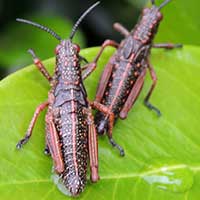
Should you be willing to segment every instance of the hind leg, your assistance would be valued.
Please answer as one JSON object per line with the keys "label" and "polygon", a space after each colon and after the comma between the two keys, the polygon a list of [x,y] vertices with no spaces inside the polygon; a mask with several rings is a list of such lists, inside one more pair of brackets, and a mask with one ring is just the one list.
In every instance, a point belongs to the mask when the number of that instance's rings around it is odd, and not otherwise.
{"label": "hind leg", "polygon": [[99,180],[98,167],[98,139],[94,122],[94,116],[93,118],[91,107],[88,107],[90,108],[84,110],[86,115],[87,115],[88,133],[88,147],[89,151],[90,169],[90,178],[92,182],[97,182]]}
{"label": "hind leg", "polygon": [[55,171],[59,174],[63,172],[64,170],[64,163],[63,161],[61,147],[59,141],[59,137],[57,132],[56,127],[54,123],[53,115],[52,113],[48,111],[46,115],[46,120],[45,118],[46,124],[46,144],[49,149],[48,149],[50,153],[54,163],[54,167]]}
{"label": "hind leg", "polygon": [[144,69],[141,73],[139,77],[137,79],[133,86],[133,88],[132,88],[130,93],[122,109],[120,112],[119,116],[121,119],[125,119],[127,117],[128,113],[133,106],[142,89],[144,82],[144,81],[146,74],[146,69]]}
{"label": "hind leg", "polygon": [[109,120],[109,129],[107,134],[109,141],[111,145],[119,150],[121,156],[124,156],[125,155],[124,150],[121,146],[116,143],[112,137],[112,133],[114,121],[115,118],[113,113],[108,109],[109,108],[100,103],[95,101],[91,102],[89,102],[91,106],[92,107],[98,110],[108,116]]}

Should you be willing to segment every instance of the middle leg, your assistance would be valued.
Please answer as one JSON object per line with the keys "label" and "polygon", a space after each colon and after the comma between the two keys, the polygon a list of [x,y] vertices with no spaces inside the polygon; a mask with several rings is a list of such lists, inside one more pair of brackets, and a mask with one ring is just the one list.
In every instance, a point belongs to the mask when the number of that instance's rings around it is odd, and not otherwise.
{"label": "middle leg", "polygon": [[124,37],[128,37],[130,34],[130,32],[121,24],[116,22],[116,23],[113,24],[113,28],[117,31],[121,33]]}
{"label": "middle leg", "polygon": [[34,126],[39,115],[48,105],[50,103],[48,102],[48,101],[41,104],[37,107],[33,117],[31,121],[25,136],[18,142],[16,146],[18,149],[22,148],[23,145],[28,142],[29,138],[31,137]]}
{"label": "middle leg", "polygon": [[152,47],[155,48],[162,48],[169,49],[178,48],[182,48],[183,45],[181,44],[165,43],[161,43],[159,44],[153,44]]}
{"label": "middle leg", "polygon": [[105,40],[101,47],[99,52],[92,63],[86,64],[88,65],[83,66],[82,70],[84,70],[84,73],[82,75],[83,80],[87,78],[95,69],[98,61],[104,50],[107,46],[111,46],[116,48],[120,45],[118,43],[112,40]]}

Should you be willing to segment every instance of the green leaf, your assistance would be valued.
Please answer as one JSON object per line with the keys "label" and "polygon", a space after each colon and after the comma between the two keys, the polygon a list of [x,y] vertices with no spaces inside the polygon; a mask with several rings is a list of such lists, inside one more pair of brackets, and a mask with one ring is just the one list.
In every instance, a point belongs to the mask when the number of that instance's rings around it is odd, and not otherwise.
{"label": "green leaf", "polygon": [[142,8],[145,4],[147,1],[148,0],[125,0],[130,3],[134,6],[138,8],[142,9]]}
{"label": "green leaf", "polygon": [[[11,68],[11,70],[15,68],[15,69],[26,65],[32,62],[32,60],[30,56],[27,52],[28,49],[33,48],[37,53],[41,59],[46,59],[53,56],[55,47],[59,43],[54,37],[43,31],[37,29],[32,26],[24,24],[15,21],[10,24],[3,34],[1,34],[0,41],[1,45],[0,46],[0,58],[1,66]],[[68,19],[54,15],[45,13],[43,14],[39,14],[35,16],[24,17],[32,21],[34,21],[50,28],[63,38],[67,38],[70,34],[73,25]],[[85,44],[83,36],[79,30],[75,37],[74,41],[78,43],[82,48]],[[50,49],[47,51],[44,49]]]}
{"label": "green leaf", "polygon": [[[99,138],[99,165],[101,180],[95,184],[91,184],[89,180],[86,189],[78,199],[116,199],[156,200],[161,199],[171,200],[198,199],[200,195],[199,189],[200,185],[200,125],[199,121],[200,117],[200,95],[199,97],[200,85],[199,81],[200,73],[200,48],[185,45],[183,49],[171,50],[153,50],[151,58],[151,62],[154,66],[158,77],[158,82],[152,97],[150,101],[161,110],[163,114],[159,119],[154,112],[148,110],[143,104],[143,100],[150,86],[151,82],[148,76],[141,94],[134,107],[129,114],[127,120],[118,120],[114,130],[114,138],[125,149],[126,157],[120,157],[118,152],[110,146],[106,136]],[[19,200],[28,199],[52,199],[69,199],[60,192],[54,184],[51,178],[52,162],[51,158],[43,154],[45,129],[44,113],[39,117],[30,140],[21,151],[16,150],[15,146],[19,139],[24,135],[37,105],[43,102],[47,99],[47,93],[50,87],[45,79],[37,70],[35,66],[30,66],[5,78],[0,84],[0,144],[1,148],[0,155],[0,199],[4,200],[6,199]],[[97,69],[86,81],[86,87],[91,101],[94,97],[95,91],[99,78],[99,75],[108,58],[112,53],[114,49],[108,48],[102,56]],[[91,61],[98,52],[98,48],[84,49],[81,54]],[[43,62],[52,73],[54,64],[54,58]]]}
{"label": "green leaf", "polygon": [[[156,37],[156,41],[163,42],[170,42],[187,44],[200,45],[200,41],[199,36],[200,28],[199,13],[200,1],[196,0],[177,0],[175,1],[171,1],[169,4],[162,8],[161,12],[162,12],[164,17],[159,29],[159,31]],[[158,6],[164,0],[158,0],[160,1],[155,1]]]}

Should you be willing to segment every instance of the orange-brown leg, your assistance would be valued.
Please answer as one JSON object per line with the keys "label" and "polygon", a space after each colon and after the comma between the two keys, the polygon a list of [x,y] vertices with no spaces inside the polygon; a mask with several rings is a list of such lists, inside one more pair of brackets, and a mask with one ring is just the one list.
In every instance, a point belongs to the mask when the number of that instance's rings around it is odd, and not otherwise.
{"label": "orange-brown leg", "polygon": [[128,113],[134,104],[137,98],[138,97],[143,86],[146,73],[146,69],[145,68],[137,79],[133,86],[133,87],[123,107],[119,115],[121,119],[125,119],[127,117]]}
{"label": "orange-brown leg", "polygon": [[99,180],[98,167],[98,145],[96,129],[95,127],[94,120],[91,109],[91,107],[89,107],[89,108],[85,110],[87,116],[88,132],[88,141],[89,151],[90,169],[90,178],[92,182],[97,182]]}
{"label": "orange-brown leg", "polygon": [[54,168],[55,172],[59,174],[63,172],[64,170],[64,163],[63,161],[61,147],[59,143],[59,137],[53,120],[53,116],[52,113],[48,112],[46,115],[46,143],[48,147],[54,163]]}
{"label": "orange-brown leg", "polygon": [[29,49],[28,52],[32,55],[34,62],[34,63],[39,70],[48,81],[50,82],[52,79],[51,75],[49,73],[43,64],[40,60],[36,55],[32,49]]}
{"label": "orange-brown leg", "polygon": [[108,116],[109,120],[109,129],[107,135],[112,146],[117,148],[120,151],[120,155],[123,156],[125,155],[123,148],[119,145],[113,140],[112,135],[113,126],[115,118],[113,113],[109,110],[109,108],[102,104],[96,101],[92,101],[94,102],[89,102],[92,108],[94,108],[98,110]]}
{"label": "orange-brown leg", "polygon": [[149,99],[156,85],[157,81],[157,77],[154,70],[149,61],[148,59],[148,67],[151,77],[151,78],[153,82],[144,100],[144,104],[151,110],[153,110],[158,114],[156,115],[161,116],[161,114],[160,110],[153,105],[149,102]]}
{"label": "orange-brown leg", "polygon": [[153,44],[152,47],[155,48],[161,48],[170,49],[177,48],[181,48],[184,46],[182,44],[178,44],[166,43],[163,43],[159,44]]}
{"label": "orange-brown leg", "polygon": [[126,37],[131,33],[121,24],[119,23],[114,23],[113,26],[114,29],[119,32]]}
{"label": "orange-brown leg", "polygon": [[83,80],[87,78],[95,69],[98,61],[105,48],[108,46],[111,46],[116,48],[120,45],[119,44],[112,40],[106,40],[101,47],[101,48],[99,52],[92,63],[86,64],[88,65],[83,66],[82,70],[84,70],[83,74],[82,75]]}
{"label": "orange-brown leg", "polygon": [[31,121],[27,131],[26,134],[23,139],[22,139],[17,143],[16,147],[19,149],[26,143],[27,143],[32,134],[33,129],[37,119],[41,111],[43,111],[48,105],[49,103],[47,102],[49,101],[45,102],[41,104],[37,107],[33,117]]}

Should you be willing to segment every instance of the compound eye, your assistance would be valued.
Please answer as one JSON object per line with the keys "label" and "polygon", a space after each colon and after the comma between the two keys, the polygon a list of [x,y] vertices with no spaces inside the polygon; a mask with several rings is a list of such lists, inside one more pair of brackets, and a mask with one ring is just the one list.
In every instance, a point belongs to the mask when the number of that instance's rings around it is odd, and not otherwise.
{"label": "compound eye", "polygon": [[80,46],[78,44],[74,44],[74,47],[79,54],[80,51]]}
{"label": "compound eye", "polygon": [[157,14],[158,19],[161,20],[162,20],[163,16],[159,11]]}
{"label": "compound eye", "polygon": [[56,56],[57,55],[59,51],[60,47],[60,45],[56,46],[55,51]]}

